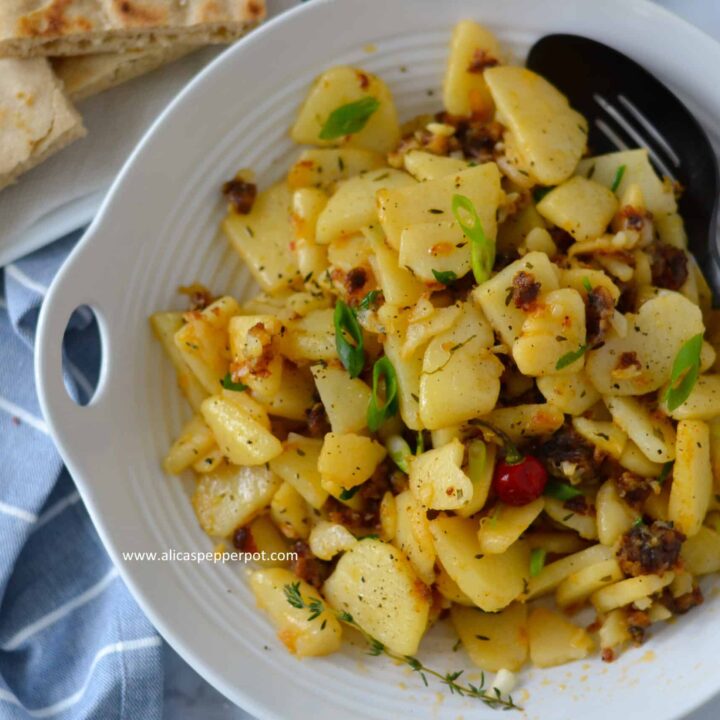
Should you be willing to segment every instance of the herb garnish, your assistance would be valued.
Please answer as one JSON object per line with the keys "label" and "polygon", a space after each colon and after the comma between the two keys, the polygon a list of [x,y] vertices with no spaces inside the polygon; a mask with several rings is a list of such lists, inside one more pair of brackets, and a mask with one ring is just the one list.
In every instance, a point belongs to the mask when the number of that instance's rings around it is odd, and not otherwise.
{"label": "herb garnish", "polygon": [[588,277],[584,276],[582,279],[582,283],[584,288],[588,293],[592,292],[592,286]]}
{"label": "herb garnish", "polygon": [[[455,194],[452,200],[452,211],[465,236],[471,241],[471,264],[476,283],[480,284],[489,279],[495,261],[496,249],[495,242],[489,239],[484,232],[481,221],[474,205],[470,199],[463,195]],[[461,210],[470,220],[470,224],[465,223],[461,216]]]}
{"label": "herb garnish", "polygon": [[382,293],[381,291],[376,289],[368,292],[360,301],[357,306],[359,309],[368,310],[374,308],[379,302],[380,297]]}
{"label": "herb garnish", "polygon": [[437,281],[447,286],[452,285],[457,279],[457,274],[453,271],[439,271],[432,269],[433,275]]}
{"label": "herb garnish", "polygon": [[[375,362],[373,369],[373,377],[372,392],[367,413],[367,420],[368,428],[375,433],[383,423],[398,412],[398,384],[395,370],[389,359],[385,356]],[[385,389],[385,399],[381,406],[379,396],[380,384],[384,379]]]}
{"label": "herb garnish", "polygon": [[556,364],[555,369],[560,370],[572,364],[584,355],[588,348],[588,344],[584,344],[578,348],[578,350],[569,352],[560,357]]}
{"label": "herb garnish", "polygon": [[[363,629],[355,620],[351,614],[345,611],[333,611],[328,607],[328,611],[334,612],[338,620],[351,626],[362,635],[368,644],[368,655],[374,656],[384,655],[397,662],[405,664],[418,673],[426,687],[429,687],[428,676],[435,678],[448,687],[451,693],[463,697],[470,697],[478,699],[491,708],[497,709],[522,711],[522,708],[515,704],[511,696],[503,698],[501,693],[496,687],[491,691],[485,690],[485,676],[482,672],[479,684],[467,683],[463,684],[458,681],[464,671],[452,671],[444,674],[428,667],[414,656],[397,653]],[[285,596],[289,604],[298,609],[306,609],[310,611],[309,621],[313,621],[325,610],[322,600],[312,597],[305,601],[300,592],[300,582],[284,585]]]}
{"label": "herb garnish", "polygon": [[335,307],[334,316],[334,321],[336,340],[336,348],[340,359],[343,365],[347,370],[351,378],[357,377],[363,369],[365,362],[365,356],[362,330],[357,320],[354,310],[341,300],[338,300]]}
{"label": "herb garnish", "polygon": [[547,483],[544,490],[544,495],[552,497],[562,501],[566,501],[584,494],[581,491],[571,485],[552,478],[550,478]]}
{"label": "herb garnish", "polygon": [[626,165],[622,164],[624,165],[619,166],[615,174],[611,187],[612,192],[615,193],[618,189],[621,183],[626,170]]}
{"label": "herb garnish", "polygon": [[300,582],[295,582],[284,586],[284,590],[287,601],[292,606],[298,609],[302,609],[307,608],[311,613],[307,620],[311,621],[320,616],[324,610],[324,602],[318,598],[310,597],[308,603],[303,599],[300,592]]}
{"label": "herb garnish", "polygon": [[674,461],[669,461],[664,463],[661,471],[657,479],[658,484],[662,485],[666,480],[670,473],[674,465]]}
{"label": "herb garnish", "polygon": [[346,501],[352,499],[362,486],[358,485],[354,487],[349,489],[342,489],[338,497],[341,501],[342,500]]}
{"label": "herb garnish", "polygon": [[242,392],[246,390],[248,386],[242,383],[237,383],[232,380],[231,372],[228,372],[220,382],[223,388],[229,390],[237,392]]}
{"label": "herb garnish", "polygon": [[380,102],[376,98],[368,96],[356,101],[340,106],[331,112],[321,130],[319,136],[320,140],[331,140],[358,132],[363,129],[370,118],[380,106]]}
{"label": "herb garnish", "polygon": [[392,435],[386,442],[388,453],[395,464],[403,473],[409,474],[408,458],[412,456],[412,452],[408,443],[400,435]]}
{"label": "herb garnish", "polygon": [[533,189],[533,199],[536,204],[540,203],[545,196],[551,192],[555,188],[552,186],[538,186]]}
{"label": "herb garnish", "polygon": [[535,577],[540,574],[545,564],[546,554],[546,550],[541,548],[535,548],[531,551],[530,560],[530,576]]}
{"label": "herb garnish", "polygon": [[670,412],[674,411],[687,400],[698,378],[700,371],[700,361],[703,339],[703,334],[701,333],[689,339],[679,350],[674,361],[669,386],[663,398]]}

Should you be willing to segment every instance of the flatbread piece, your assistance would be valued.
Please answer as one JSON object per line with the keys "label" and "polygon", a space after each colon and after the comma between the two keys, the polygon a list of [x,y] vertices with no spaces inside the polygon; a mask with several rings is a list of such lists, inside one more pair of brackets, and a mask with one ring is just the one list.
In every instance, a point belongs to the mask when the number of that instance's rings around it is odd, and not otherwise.
{"label": "flatbread piece", "polygon": [[102,53],[69,57],[52,58],[53,69],[63,83],[67,94],[74,103],[97,94],[149,72],[180,58],[198,48],[194,45],[177,44],[173,46],[118,53]]}
{"label": "flatbread piece", "polygon": [[146,49],[171,46],[179,43],[200,45],[231,41],[259,22],[265,15],[264,0],[0,0],[0,56],[64,56]]}
{"label": "flatbread piece", "polygon": [[62,86],[46,60],[41,58],[25,59],[0,58],[0,189],[13,183],[19,176],[75,140],[86,134],[81,118],[64,93]]}

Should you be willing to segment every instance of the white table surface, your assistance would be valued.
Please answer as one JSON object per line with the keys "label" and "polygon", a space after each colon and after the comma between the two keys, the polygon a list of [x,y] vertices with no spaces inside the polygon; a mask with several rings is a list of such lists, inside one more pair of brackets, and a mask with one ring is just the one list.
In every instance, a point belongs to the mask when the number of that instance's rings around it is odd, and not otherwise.
{"label": "white table surface", "polygon": [[[188,666],[178,655],[168,648],[165,657],[165,719],[170,720],[253,720],[253,716],[231,703],[209,685]],[[707,33],[720,40],[720,0],[654,0],[659,4],[681,16],[701,28]],[[687,716],[686,720],[718,720],[720,716],[720,697],[698,711]],[[599,3],[603,0],[592,0]],[[718,68],[711,71],[718,72]]]}

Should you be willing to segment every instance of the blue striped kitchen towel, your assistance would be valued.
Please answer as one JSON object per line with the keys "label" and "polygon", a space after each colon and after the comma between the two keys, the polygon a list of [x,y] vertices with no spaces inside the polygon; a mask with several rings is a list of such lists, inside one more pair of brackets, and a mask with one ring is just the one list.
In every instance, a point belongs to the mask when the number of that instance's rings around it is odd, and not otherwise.
{"label": "blue striped kitchen towel", "polygon": [[[77,233],[0,270],[0,719],[53,718],[60,720],[158,720],[162,717],[163,679],[161,639],[128,592],[103,547],[42,420],[35,389],[33,369],[33,340],[40,307],[49,282],[78,238]],[[74,315],[66,335],[65,375],[68,388],[80,403],[88,400],[97,379],[97,328],[90,312]]]}

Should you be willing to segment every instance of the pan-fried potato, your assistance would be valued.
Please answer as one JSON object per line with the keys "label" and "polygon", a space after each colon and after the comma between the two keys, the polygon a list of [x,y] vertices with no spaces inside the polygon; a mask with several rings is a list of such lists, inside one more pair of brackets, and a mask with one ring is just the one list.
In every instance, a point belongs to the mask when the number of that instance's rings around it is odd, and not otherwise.
{"label": "pan-fried potato", "polygon": [[[292,139],[297,143],[323,146],[332,145],[342,145],[367,149],[380,153],[386,153],[394,147],[400,134],[396,110],[392,96],[384,82],[375,75],[350,67],[335,67],[323,73],[316,81],[305,101],[291,132]],[[330,115],[339,108],[352,103],[361,101],[366,98],[374,98],[379,104],[377,110],[372,114],[363,128],[358,132],[332,139],[322,140],[320,135]]]}
{"label": "pan-fried potato", "polygon": [[657,478],[662,472],[663,468],[663,464],[650,461],[634,442],[628,440],[618,461],[625,468],[643,477],[652,478]]}
{"label": "pan-fried potato", "polygon": [[580,176],[575,176],[564,182],[548,193],[537,206],[538,212],[547,220],[569,233],[578,241],[599,237],[605,232],[618,207],[618,203],[614,194],[601,184]]}
{"label": "pan-fried potato", "polygon": [[415,179],[421,182],[429,180],[433,180],[460,172],[472,166],[469,162],[451,157],[439,156],[433,153],[416,150],[413,150],[404,155],[404,167]]}
{"label": "pan-fried potato", "polygon": [[468,595],[477,606],[487,612],[495,612],[506,607],[521,594],[529,576],[529,547],[520,540],[503,553],[483,556],[477,538],[477,523],[469,519],[441,516],[429,522],[437,554],[444,568],[464,593]]}
{"label": "pan-fried potato", "polygon": [[[175,335],[182,327],[184,323],[181,312],[160,312],[151,315],[150,320],[151,326],[155,335],[161,342],[176,371],[178,386],[194,411],[198,413],[202,402],[206,397],[208,393],[196,376],[190,369],[174,340]],[[216,390],[215,386],[212,391]]]}
{"label": "pan-fried potato", "polygon": [[572,574],[598,563],[612,559],[614,555],[613,550],[601,544],[597,544],[548,564],[534,577],[530,578],[527,591],[524,599],[529,600],[552,591],[564,580]]}
{"label": "pan-fried potato", "polygon": [[263,466],[254,467],[225,465],[214,472],[201,476],[192,498],[192,502],[200,525],[207,534],[214,537],[227,537],[237,528],[246,524],[268,507],[273,496],[281,484],[280,479]]}
{"label": "pan-fried potato", "polygon": [[327,365],[314,365],[312,371],[317,389],[331,425],[332,431],[339,434],[359,432],[367,426],[367,410],[371,395],[371,390],[360,378],[350,378],[347,372],[344,368]]}
{"label": "pan-fried potato", "polygon": [[339,611],[349,612],[353,618],[363,629],[395,652],[404,655],[414,655],[426,628],[430,608],[429,595],[426,588],[418,579],[409,563],[398,549],[378,540],[364,539],[351,547],[339,560],[332,574],[323,586],[323,593],[332,607]]}
{"label": "pan-fried potato", "polygon": [[577,291],[567,288],[548,292],[535,310],[530,313],[523,323],[520,334],[512,348],[513,357],[521,373],[527,376],[538,376],[576,373],[582,370],[584,363],[584,354],[563,367],[559,367],[561,361],[570,353],[577,353],[578,349],[585,345],[586,334],[584,301]]}
{"label": "pan-fried potato", "polygon": [[643,575],[623,580],[600,589],[592,594],[591,601],[598,613],[606,613],[616,608],[623,607],[640,599],[656,593],[671,583],[674,578],[674,573],[667,572],[663,575]]}
{"label": "pan-fried potato", "polygon": [[285,589],[297,583],[300,595],[306,603],[317,597],[317,591],[288,570],[281,568],[256,570],[250,577],[250,586],[259,607],[267,612],[277,630],[278,637],[290,652],[300,657],[325,655],[335,652],[340,648],[342,633],[340,624],[330,609],[325,609],[311,621],[307,610],[294,607],[288,603]]}
{"label": "pan-fried potato", "polygon": [[643,148],[607,154],[582,160],[577,167],[577,174],[587,177],[591,175],[594,181],[610,188],[613,184],[620,167],[625,166],[619,185],[616,190],[617,197],[623,197],[632,184],[640,187],[646,208],[657,218],[676,211],[676,203],[672,189],[665,186],[654,170],[649,160],[647,149]]}
{"label": "pan-fried potato", "polygon": [[525,531],[540,514],[544,507],[544,498],[539,498],[525,505],[517,507],[506,505],[500,502],[493,509],[490,514],[481,518],[478,533],[478,540],[482,552],[488,554],[495,554],[505,552]]}
{"label": "pan-fried potato", "polygon": [[257,516],[248,527],[252,541],[258,553],[264,553],[266,557],[261,557],[258,561],[259,566],[267,568],[287,566],[287,561],[278,558],[285,557],[289,549],[288,543],[267,513]]}
{"label": "pan-fried potato", "polygon": [[[682,345],[692,337],[705,331],[700,309],[680,294],[668,291],[663,291],[641,306],[637,315],[626,315],[628,331],[624,338],[610,332],[603,347],[587,352],[586,370],[590,379],[601,394],[617,396],[642,395],[658,389],[669,381],[673,362]],[[617,372],[619,360],[624,353],[632,353],[628,357],[639,362],[640,372],[628,377],[619,377]]]}
{"label": "pan-fried potato", "polygon": [[358,541],[344,525],[343,525],[322,520],[315,524],[310,532],[308,544],[313,555],[323,560],[329,561],[337,554],[349,550]]}
{"label": "pan-fried potato", "polygon": [[613,480],[608,480],[599,489],[595,500],[596,510],[596,520],[599,540],[602,544],[612,547],[621,535],[629,530],[638,516],[637,512],[628,506],[619,495]]}
{"label": "pan-fried potato", "polygon": [[486,444],[482,440],[474,439],[467,444],[467,454],[468,460],[466,472],[472,484],[472,496],[467,504],[455,510],[460,517],[469,517],[479,511],[484,507],[488,497],[492,483],[497,453],[497,446],[490,443]]}
{"label": "pan-fried potato", "polygon": [[163,468],[167,473],[177,475],[189,467],[215,446],[215,437],[210,429],[201,417],[195,416],[185,424],[181,433],[169,450],[163,462]]}
{"label": "pan-fried potato", "polygon": [[571,529],[578,533],[579,536],[585,539],[592,540],[598,539],[598,530],[595,517],[591,514],[581,514],[565,507],[565,505],[562,501],[552,497],[547,497],[545,502],[544,509],[547,515],[550,517],[558,524]]}
{"label": "pan-fried potato", "polygon": [[622,579],[623,575],[616,559],[609,559],[584,568],[570,575],[558,585],[556,593],[556,601],[559,607],[567,608],[581,604],[591,595],[602,587]]}
{"label": "pan-fried potato", "polygon": [[[486,236],[491,239],[495,239],[497,227],[496,214],[501,198],[500,175],[495,163],[486,163],[476,167],[472,167],[457,174],[393,190],[379,191],[378,196],[379,218],[390,246],[399,251],[403,229],[413,225],[441,219],[452,220],[452,199],[454,194],[462,194],[469,198],[474,204]],[[455,239],[456,244],[464,241],[464,234],[458,224]]]}
{"label": "pan-fried potato", "polygon": [[400,235],[399,258],[400,265],[409,269],[415,277],[427,283],[437,282],[435,273],[453,273],[456,278],[464,277],[471,269],[471,259],[470,244],[458,239],[458,226],[455,219],[416,223],[405,228]]}
{"label": "pan-fried potato", "polygon": [[555,267],[544,253],[533,252],[509,265],[492,278],[476,288],[473,292],[473,298],[480,306],[493,328],[510,347],[519,337],[528,313],[522,309],[515,307],[514,303],[507,303],[508,291],[513,285],[513,278],[521,271],[532,275],[534,281],[540,283],[542,293],[550,292],[558,289],[558,275]]}
{"label": "pan-fried potato", "polygon": [[720,571],[720,534],[713,529],[703,526],[693,536],[688,538],[683,544],[681,552],[681,558],[686,569],[694,575],[704,575]]}
{"label": "pan-fried potato", "polygon": [[515,442],[531,437],[548,437],[562,426],[564,419],[562,411],[550,403],[545,404],[538,404],[518,405],[513,407],[497,408],[483,418],[483,420],[503,431]]}
{"label": "pan-fried potato", "polygon": [[571,108],[566,97],[542,77],[525,68],[507,66],[490,68],[484,74],[501,121],[505,123],[512,132],[521,158],[539,184],[546,185],[556,185],[569,178],[576,168],[585,148],[587,140],[587,120]]}
{"label": "pan-fried potato", "polygon": [[575,416],[581,415],[593,406],[601,397],[584,372],[565,375],[550,374],[537,378],[537,387],[546,400],[565,413]]}
{"label": "pan-fried potato", "polygon": [[572,420],[573,429],[582,437],[601,451],[617,459],[621,458],[628,441],[627,434],[611,421],[593,420],[583,417],[577,417]]}
{"label": "pan-fried potato", "polygon": [[257,198],[250,213],[243,215],[231,209],[223,223],[223,231],[234,248],[244,260],[259,285],[267,291],[275,291],[301,279],[292,254],[289,251],[290,244],[294,239],[294,233],[290,218],[291,192],[286,182],[281,182],[260,193]]}
{"label": "pan-fried potato", "polygon": [[669,421],[656,413],[652,413],[644,406],[634,398],[624,397],[605,397],[605,403],[615,422],[650,460],[654,462],[667,462],[675,458],[675,433],[674,429]]}
{"label": "pan-fried potato", "polygon": [[471,479],[460,469],[463,463],[464,447],[460,441],[456,439],[442,447],[427,451],[411,460],[409,478],[410,489],[419,502],[426,507],[441,510],[461,508],[470,501],[473,491]]}
{"label": "pan-fried potato", "polygon": [[394,543],[407,557],[419,578],[427,585],[432,585],[435,579],[435,572],[434,567],[436,555],[424,510],[408,489],[396,496],[396,529],[394,537]]}
{"label": "pan-fried potato", "polygon": [[437,570],[435,582],[435,586],[442,596],[451,602],[467,607],[474,607],[473,601],[465,594],[448,574],[440,563],[436,563]]}
{"label": "pan-fried potato", "polygon": [[307,419],[307,414],[314,403],[314,382],[311,374],[306,367],[297,367],[290,363],[285,363],[282,375],[282,380],[278,392],[271,397],[262,399],[262,404],[271,415],[292,420],[301,421]]}
{"label": "pan-fried potato", "polygon": [[277,490],[273,496],[270,507],[271,511],[271,516],[276,525],[287,538],[294,539],[307,539],[311,529],[311,518],[309,508],[303,497],[291,484],[284,482]]}
{"label": "pan-fried potato", "polygon": [[340,434],[331,432],[326,434],[320,454],[317,466],[322,478],[322,486],[331,492],[337,489],[350,489],[365,482],[373,473],[386,454],[385,448],[371,438],[351,433]]}
{"label": "pan-fried potato", "polygon": [[340,148],[313,148],[304,150],[288,173],[288,183],[292,189],[315,188],[326,190],[331,190],[336,182],[348,179],[357,175],[384,167],[385,163],[383,155],[377,152],[360,148],[348,147]]}
{"label": "pan-fried potato", "polygon": [[631,636],[629,631],[626,611],[622,609],[615,609],[606,615],[598,632],[600,643],[600,647],[602,651],[613,651],[618,649],[631,640]]}
{"label": "pan-fried potato", "polygon": [[350,236],[360,231],[363,227],[377,222],[376,193],[383,189],[390,190],[416,184],[414,179],[406,173],[391,169],[381,169],[359,175],[342,182],[318,218],[316,240],[320,244],[328,244],[337,239]]}
{"label": "pan-fried potato", "polygon": [[671,487],[668,511],[669,518],[686,536],[691,537],[699,531],[708,508],[713,485],[712,471],[710,460],[710,438],[707,424],[698,420],[683,420],[678,423],[677,432],[676,459],[673,471],[673,482]]}
{"label": "pan-fried potato", "polygon": [[473,115],[489,116],[492,111],[493,103],[483,75],[483,67],[497,64],[501,57],[501,51],[498,41],[492,33],[481,25],[470,20],[465,20],[458,23],[454,28],[443,87],[443,97],[444,105],[450,114],[464,116]]}
{"label": "pan-fried potato", "polygon": [[462,642],[463,646],[474,663],[483,670],[495,672],[504,669],[516,671],[522,667],[526,660],[528,652],[527,609],[524,604],[514,603],[498,613],[486,613],[478,609],[454,605],[451,610],[451,621]]}
{"label": "pan-fried potato", "polygon": [[333,309],[320,309],[287,323],[287,330],[277,343],[278,350],[290,360],[297,363],[304,363],[322,361],[329,361],[337,359],[337,355],[333,317]]}
{"label": "pan-fried potato", "polygon": [[691,391],[686,401],[673,411],[668,411],[665,401],[661,401],[660,408],[667,414],[677,420],[701,420],[708,421],[720,416],[720,375],[710,374],[700,376]]}
{"label": "pan-fried potato", "polygon": [[248,411],[221,395],[216,395],[205,400],[201,407],[203,417],[213,433],[218,445],[231,462],[240,465],[262,465],[278,455],[282,452],[282,446],[279,440],[265,427],[252,417]]}
{"label": "pan-fried potato", "polygon": [[185,317],[187,321],[176,333],[174,339],[176,347],[186,364],[194,374],[208,394],[214,394],[218,390],[220,382],[227,372],[230,358],[226,336],[229,319],[240,312],[239,304],[231,297],[223,297],[213,303],[201,312],[188,313]]}
{"label": "pan-fried potato", "polygon": [[575,625],[561,615],[545,608],[535,608],[528,617],[528,630],[530,658],[537,667],[550,667],[585,658],[594,648],[593,640],[584,628]]}

